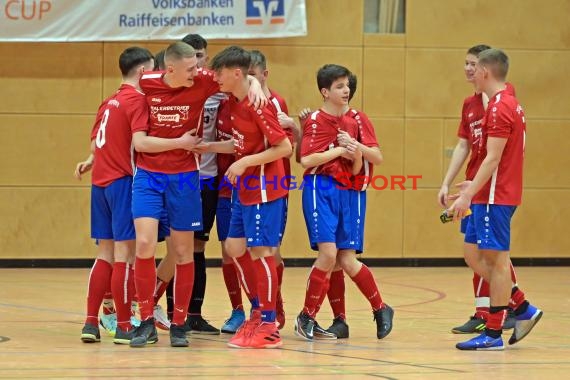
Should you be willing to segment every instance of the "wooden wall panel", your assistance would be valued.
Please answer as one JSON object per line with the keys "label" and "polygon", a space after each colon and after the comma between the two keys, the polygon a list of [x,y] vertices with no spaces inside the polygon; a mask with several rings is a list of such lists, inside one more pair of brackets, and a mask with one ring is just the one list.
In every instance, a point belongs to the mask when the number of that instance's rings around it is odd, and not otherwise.
{"label": "wooden wall panel", "polygon": [[74,186],[91,184],[89,175],[81,182],[74,179],[73,174],[76,163],[85,159],[89,155],[90,143],[90,133],[94,116],[64,115],[0,115],[0,133],[7,143],[0,152],[0,185],[58,185],[67,185]]}
{"label": "wooden wall panel", "polygon": [[408,258],[438,257],[451,258],[463,257],[462,248],[463,237],[460,233],[458,223],[450,223],[442,224],[438,218],[442,211],[437,202],[437,189],[421,189],[414,191],[404,191],[403,228],[404,232],[403,237],[403,257]]}
{"label": "wooden wall panel", "polygon": [[442,140],[443,128],[443,121],[436,119],[406,119],[405,142],[404,153],[405,151],[404,172],[405,175],[421,175],[422,179],[417,182],[420,187],[439,187],[441,183],[441,174],[443,163],[443,144]]}
{"label": "wooden wall panel", "polygon": [[517,210],[512,220],[511,247],[511,256],[516,257],[568,257],[570,250],[570,234],[568,234],[568,225],[565,220],[570,211],[570,190],[566,188],[549,190],[539,189],[526,189],[523,194],[523,203]]}
{"label": "wooden wall panel", "polygon": [[363,258],[398,258],[402,257],[403,240],[403,217],[402,213],[404,196],[404,191],[398,190],[376,190],[372,188],[367,191],[367,207],[365,231],[365,242]]}
{"label": "wooden wall panel", "polygon": [[[350,1],[340,0],[330,0],[324,1],[310,0],[306,1],[307,13],[307,22],[308,32],[307,36],[287,38],[265,39],[253,39],[247,41],[260,46],[264,45],[287,46],[354,46],[362,43],[363,33],[363,0],[354,0]],[[241,44],[241,41],[231,40],[217,40],[215,41],[225,45]]]}
{"label": "wooden wall panel", "polygon": [[376,135],[380,145],[384,160],[382,164],[374,169],[376,174],[381,174],[386,176],[395,175],[400,175],[404,174],[404,119],[399,119],[370,118],[375,128]]}
{"label": "wooden wall panel", "polygon": [[0,113],[23,113],[72,114],[93,112],[93,104],[100,101],[101,89],[102,57],[100,44],[78,43],[71,44],[59,43],[55,44],[39,43],[0,43],[0,52],[3,62],[0,68],[0,76],[2,80],[2,91],[0,95]]}
{"label": "wooden wall panel", "polygon": [[364,90],[364,110],[369,116],[376,117],[401,117],[404,115],[405,87],[405,50],[402,48],[395,49],[375,48],[364,48],[364,56],[363,69],[364,73],[363,78],[359,82],[359,86]]}
{"label": "wooden wall panel", "polygon": [[542,189],[549,188],[562,188],[566,189],[570,188],[570,146],[570,139],[568,138],[570,121],[564,121],[538,120],[528,119],[527,124],[524,175],[524,183],[525,187]]}
{"label": "wooden wall panel", "polygon": [[406,49],[406,56],[405,113],[406,117],[456,117],[460,114],[464,98],[472,92],[472,85],[466,82],[463,70],[466,49]]}
{"label": "wooden wall panel", "polygon": [[546,2],[538,2],[534,0],[510,0],[498,1],[484,0],[472,1],[438,0],[427,1],[421,0],[408,0],[406,4],[406,23],[407,45],[413,47],[436,47],[440,48],[465,47],[478,43],[484,43],[508,48],[533,49],[539,47],[543,49],[570,49],[570,26],[567,21],[570,10],[570,2],[563,0],[553,0]]}
{"label": "wooden wall panel", "polygon": [[62,188],[44,187],[32,188],[10,187],[0,187],[0,214],[10,218],[4,218],[0,230],[1,258],[88,258],[95,257],[95,245],[90,238],[89,188]]}
{"label": "wooden wall panel", "polygon": [[568,90],[570,86],[570,50],[551,51],[547,50],[507,50],[506,52],[510,60],[510,65],[508,78],[515,86],[517,97],[524,109],[528,119],[570,119],[570,94]]}

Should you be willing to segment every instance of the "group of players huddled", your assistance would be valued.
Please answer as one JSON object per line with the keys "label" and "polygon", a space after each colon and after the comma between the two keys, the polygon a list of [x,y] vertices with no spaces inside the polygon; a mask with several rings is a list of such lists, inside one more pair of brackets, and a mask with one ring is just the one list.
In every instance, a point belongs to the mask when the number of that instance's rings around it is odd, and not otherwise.
{"label": "group of players huddled", "polygon": [[[341,181],[337,178],[371,178],[373,167],[384,160],[371,122],[365,114],[348,106],[356,90],[357,78],[343,65],[326,64],[317,71],[317,86],[324,103],[318,111],[302,110],[298,123],[289,116],[285,100],[267,86],[268,71],[265,56],[258,50],[249,51],[237,46],[228,47],[209,60],[205,39],[192,33],[154,56],[145,48],[129,47],[118,58],[123,80],[117,92],[101,103],[91,134],[91,153],[87,160],[76,164],[76,178],[92,169],[91,211],[91,235],[98,243],[97,257],[89,276],[86,319],[81,336],[82,342],[100,342],[99,324],[114,334],[114,343],[141,347],[158,341],[157,327],[169,331],[171,347],[187,347],[189,334],[231,334],[228,345],[235,348],[276,348],[283,345],[279,330],[286,324],[281,289],[284,266],[280,251],[286,223],[293,153],[304,169],[302,206],[311,248],[319,253],[309,273],[304,304],[294,323],[295,334],[306,340],[349,338],[349,329],[346,321],[344,272],[349,276],[370,303],[376,325],[377,339],[384,339],[392,330],[394,310],[383,301],[373,274],[355,255],[363,251],[367,181]],[[203,318],[201,310],[206,288],[206,264],[204,249],[215,220],[222,247],[222,271],[232,311],[220,330]],[[528,332],[543,313],[528,304],[523,295],[513,292],[515,318],[534,321]],[[327,295],[334,314],[332,325],[325,329],[317,323],[316,316]],[[155,251],[160,241],[166,241],[167,253],[156,268]],[[462,218],[461,197],[448,209]],[[485,320],[494,321],[490,333],[498,331],[492,307]],[[168,306],[166,314],[158,302],[165,292]],[[447,188],[441,190],[439,199],[447,207]],[[242,289],[250,302],[243,311]],[[457,174],[457,169],[446,178],[449,184]],[[134,304],[141,318],[134,318]],[[479,164],[484,161],[479,149]]]}

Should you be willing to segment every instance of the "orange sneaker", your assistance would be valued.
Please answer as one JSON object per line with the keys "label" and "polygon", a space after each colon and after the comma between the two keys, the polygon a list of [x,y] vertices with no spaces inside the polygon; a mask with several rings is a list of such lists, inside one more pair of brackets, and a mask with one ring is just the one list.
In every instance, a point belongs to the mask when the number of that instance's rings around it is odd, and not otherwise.
{"label": "orange sneaker", "polygon": [[255,330],[261,323],[261,312],[258,310],[253,310],[250,319],[245,321],[232,338],[228,341],[227,346],[234,348],[250,348],[247,345],[248,340]]}
{"label": "orange sneaker", "polygon": [[267,322],[263,322],[258,325],[251,336],[245,342],[245,347],[250,348],[260,349],[267,348],[278,348],[282,346],[282,342],[279,331],[277,327],[276,323]]}

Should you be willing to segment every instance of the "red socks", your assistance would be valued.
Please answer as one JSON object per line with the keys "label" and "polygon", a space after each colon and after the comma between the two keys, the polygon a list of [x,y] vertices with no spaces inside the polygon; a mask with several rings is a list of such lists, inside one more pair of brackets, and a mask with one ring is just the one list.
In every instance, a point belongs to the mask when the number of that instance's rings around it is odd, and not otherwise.
{"label": "red socks", "polygon": [[363,264],[360,270],[352,279],[355,283],[363,295],[367,298],[371,305],[374,311],[379,310],[383,305],[382,299],[376,283],[374,278],[372,274],[367,266]]}
{"label": "red socks", "polygon": [[236,309],[243,310],[242,300],[241,289],[236,268],[233,262],[232,263],[222,264],[222,271],[225,283],[232,307],[232,309]]}
{"label": "red socks", "polygon": [[137,257],[135,263],[135,279],[136,291],[139,305],[139,309],[142,321],[146,320],[153,317],[154,297],[154,292],[156,285],[156,271],[155,258],[153,257],[145,259]]}
{"label": "red socks", "polygon": [[327,293],[328,297],[333,313],[334,319],[339,317],[344,320],[346,319],[345,300],[345,291],[344,272],[341,268],[341,270],[333,271],[330,278],[330,285]]}
{"label": "red socks", "polygon": [[132,287],[130,290],[128,285],[130,270],[129,272],[128,264],[124,262],[115,262],[113,269],[111,280],[111,285],[113,297],[117,315],[117,326],[126,332],[131,329],[130,319],[131,315]]}
{"label": "red socks", "polygon": [[487,320],[489,312],[490,302],[490,290],[489,283],[476,273],[474,273],[473,280],[473,289],[475,298],[475,302],[476,310],[475,317],[480,318]]}
{"label": "red socks", "polygon": [[162,296],[168,287],[169,281],[164,281],[158,277],[157,277],[156,281],[156,285],[154,295],[154,305],[158,304],[159,301]]}
{"label": "red socks", "polygon": [[321,270],[316,267],[312,267],[308,280],[305,301],[303,311],[305,313],[314,319],[317,310],[317,306],[323,294],[323,290],[325,286],[327,272]]}
{"label": "red socks", "polygon": [[258,308],[259,306],[258,292],[257,287],[258,281],[255,267],[252,259],[250,253],[246,251],[241,257],[237,258],[233,258],[234,263],[237,270],[239,280],[248,298],[251,302],[254,309]]}
{"label": "red socks", "polygon": [[96,259],[90,273],[88,282],[87,301],[87,315],[85,323],[88,323],[98,327],[98,314],[105,295],[110,286],[112,271],[112,265],[108,262],[100,259]]}
{"label": "red socks", "polygon": [[174,309],[172,323],[178,326],[184,325],[187,315],[189,304],[191,298],[194,281],[194,262],[183,264],[176,264],[174,280]]}
{"label": "red socks", "polygon": [[278,282],[275,261],[274,257],[268,256],[270,257],[262,257],[252,262],[256,270],[257,280],[257,288],[259,300],[259,307],[262,313],[262,320],[266,322],[274,322],[276,315],[276,301],[278,289]]}

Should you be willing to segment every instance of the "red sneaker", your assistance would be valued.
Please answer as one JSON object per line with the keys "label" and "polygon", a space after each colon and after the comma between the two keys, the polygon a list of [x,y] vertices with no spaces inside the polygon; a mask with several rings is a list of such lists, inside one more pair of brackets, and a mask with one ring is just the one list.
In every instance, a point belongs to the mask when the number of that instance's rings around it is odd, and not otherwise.
{"label": "red sneaker", "polygon": [[261,312],[258,310],[253,310],[250,319],[245,321],[232,338],[228,341],[227,346],[234,348],[248,348],[247,343],[249,339],[256,329],[261,323]]}
{"label": "red sneaker", "polygon": [[279,331],[277,327],[276,323],[261,322],[263,323],[259,324],[249,339],[245,341],[246,347],[249,348],[261,349],[266,348],[278,348],[282,346],[282,342]]}

